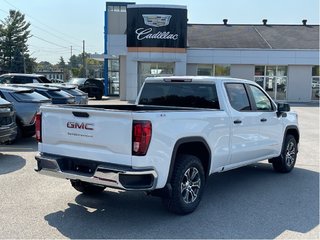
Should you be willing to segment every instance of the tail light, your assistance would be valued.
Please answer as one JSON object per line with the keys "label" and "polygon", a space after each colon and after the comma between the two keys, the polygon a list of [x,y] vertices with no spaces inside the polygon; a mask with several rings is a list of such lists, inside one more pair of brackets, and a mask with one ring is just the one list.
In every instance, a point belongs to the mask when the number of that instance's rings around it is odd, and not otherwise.
{"label": "tail light", "polygon": [[36,139],[38,142],[42,142],[42,138],[41,129],[42,125],[41,127],[42,123],[41,125],[41,113],[37,113],[35,116],[35,125],[36,135]]}
{"label": "tail light", "polygon": [[147,155],[146,154],[151,140],[152,132],[152,126],[150,121],[133,121],[133,125],[132,144],[132,155],[141,156]]}

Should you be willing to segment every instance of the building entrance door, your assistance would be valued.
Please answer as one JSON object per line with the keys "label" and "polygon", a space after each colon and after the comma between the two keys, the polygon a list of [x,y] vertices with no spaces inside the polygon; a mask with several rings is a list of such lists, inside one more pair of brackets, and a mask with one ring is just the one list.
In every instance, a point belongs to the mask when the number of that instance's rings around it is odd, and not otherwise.
{"label": "building entrance door", "polygon": [[175,66],[173,62],[166,63],[162,62],[163,63],[157,62],[139,62],[138,67],[138,93],[144,82],[147,77],[166,76],[170,76],[174,75],[174,66]]}

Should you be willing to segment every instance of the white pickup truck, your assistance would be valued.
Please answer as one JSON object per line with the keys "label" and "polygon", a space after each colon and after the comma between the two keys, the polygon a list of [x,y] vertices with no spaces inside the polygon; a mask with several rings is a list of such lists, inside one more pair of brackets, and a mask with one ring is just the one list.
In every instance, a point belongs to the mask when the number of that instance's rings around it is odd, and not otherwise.
{"label": "white pickup truck", "polygon": [[134,105],[101,105],[43,106],[36,118],[36,136],[38,140],[37,171],[43,174],[69,179],[75,189],[86,194],[100,193],[107,187],[128,190],[140,190],[163,198],[163,202],[170,211],[180,214],[186,214],[195,210],[201,199],[207,178],[213,173],[226,171],[267,159],[273,164],[274,171],[285,173],[290,172],[294,167],[298,151],[299,135],[297,113],[291,112],[288,104],[275,103],[259,85],[250,80],[212,77],[159,77],[147,78]]}

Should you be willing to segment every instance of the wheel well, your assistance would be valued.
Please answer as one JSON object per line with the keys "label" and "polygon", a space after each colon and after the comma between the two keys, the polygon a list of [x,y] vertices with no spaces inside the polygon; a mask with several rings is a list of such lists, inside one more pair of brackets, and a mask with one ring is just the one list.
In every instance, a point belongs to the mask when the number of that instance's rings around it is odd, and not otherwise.
{"label": "wheel well", "polygon": [[181,154],[188,154],[193,155],[199,158],[202,163],[202,164],[207,177],[209,175],[210,165],[210,153],[207,146],[202,142],[198,141],[200,142],[190,142],[181,144],[178,148],[176,153],[176,157]]}
{"label": "wheel well", "polygon": [[289,134],[294,136],[295,139],[298,144],[299,142],[299,137],[300,139],[299,132],[295,129],[288,129],[286,133],[286,135],[290,135]]}

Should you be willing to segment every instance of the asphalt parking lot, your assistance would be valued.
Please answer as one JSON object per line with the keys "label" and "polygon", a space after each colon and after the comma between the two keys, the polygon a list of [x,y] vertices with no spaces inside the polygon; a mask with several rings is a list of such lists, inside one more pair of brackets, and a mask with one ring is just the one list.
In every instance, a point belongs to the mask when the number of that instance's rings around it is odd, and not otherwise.
{"label": "asphalt parking lot", "polygon": [[[210,177],[203,199],[198,209],[192,214],[185,216],[179,216],[169,213],[162,205],[160,199],[147,196],[143,193],[114,191],[105,192],[97,197],[84,196],[73,189],[68,181],[60,179],[39,175],[34,170],[36,163],[34,159],[37,149],[37,144],[34,138],[25,139],[13,145],[0,145],[0,238],[9,239],[77,238],[88,238],[92,239],[101,238],[184,238],[271,239],[275,238],[284,239],[319,239],[319,106],[295,105],[292,109],[298,112],[301,136],[300,146],[296,167],[290,174],[278,174],[273,171],[271,165],[264,162],[224,173],[216,174]],[[103,101],[91,101],[90,103],[100,103],[117,104],[117,100],[104,99]]]}

